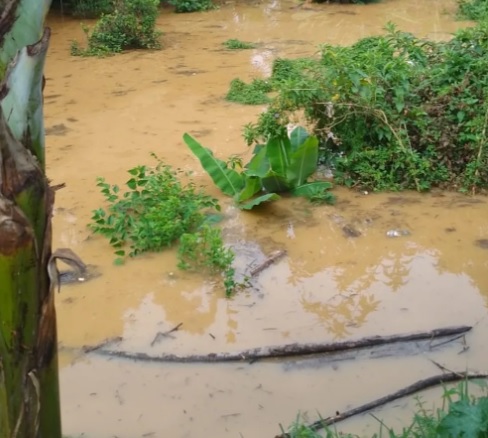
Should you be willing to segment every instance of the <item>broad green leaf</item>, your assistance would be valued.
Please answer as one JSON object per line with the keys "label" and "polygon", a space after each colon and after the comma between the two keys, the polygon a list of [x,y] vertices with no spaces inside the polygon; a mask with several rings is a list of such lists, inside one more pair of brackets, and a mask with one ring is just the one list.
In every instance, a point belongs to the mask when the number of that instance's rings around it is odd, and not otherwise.
{"label": "broad green leaf", "polygon": [[266,148],[262,147],[257,150],[255,148],[255,153],[249,163],[245,167],[247,168],[244,172],[246,176],[250,177],[254,176],[262,178],[266,176],[270,170],[270,166],[269,161],[266,154]]}
{"label": "broad green leaf", "polygon": [[185,133],[183,137],[184,141],[199,160],[204,169],[223,193],[234,197],[241,191],[244,185],[244,177],[234,170],[228,168],[225,162],[216,158],[210,149],[205,148],[189,134]]}
{"label": "broad green leaf", "polygon": [[294,151],[300,147],[310,135],[307,132],[303,127],[297,126],[290,134],[290,142],[292,150],[293,151]]}
{"label": "broad green leaf", "polygon": [[266,155],[269,161],[271,169],[274,173],[285,178],[288,167],[290,163],[291,147],[290,141],[286,135],[282,136],[273,138],[270,138],[266,145]]}
{"label": "broad green leaf", "polygon": [[302,185],[293,189],[291,193],[295,196],[301,196],[305,197],[309,199],[319,198],[326,194],[327,191],[333,187],[332,183],[325,181],[316,181],[318,182],[313,182]]}
{"label": "broad green leaf", "polygon": [[307,178],[315,172],[317,168],[318,158],[318,141],[317,137],[313,136],[307,138],[305,141],[291,156],[290,164],[287,170],[287,180],[294,188],[302,185],[306,182]]}
{"label": "broad green leaf", "polygon": [[251,198],[262,189],[262,186],[260,178],[253,176],[246,178],[245,186],[243,190],[239,194],[237,198],[237,202],[241,202]]}
{"label": "broad green leaf", "polygon": [[488,397],[481,397],[476,404],[472,404],[467,400],[460,400],[455,402],[450,405],[448,414],[441,420],[438,430],[439,436],[450,438],[479,438],[487,436],[488,426]]}
{"label": "broad green leaf", "polygon": [[260,196],[249,201],[243,204],[238,204],[238,208],[245,210],[250,210],[256,206],[262,204],[262,203],[276,200],[281,199],[279,195],[275,193],[267,193],[267,194]]}
{"label": "broad green leaf", "polygon": [[261,182],[264,189],[268,192],[274,192],[279,193],[287,191],[291,188],[290,187],[285,178],[270,171],[266,177],[262,178]]}

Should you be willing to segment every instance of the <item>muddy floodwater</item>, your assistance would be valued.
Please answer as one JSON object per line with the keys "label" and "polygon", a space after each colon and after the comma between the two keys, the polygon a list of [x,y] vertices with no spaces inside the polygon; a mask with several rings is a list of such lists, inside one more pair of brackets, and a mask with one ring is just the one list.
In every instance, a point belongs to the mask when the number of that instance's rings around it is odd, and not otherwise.
{"label": "muddy floodwater", "polygon": [[[239,212],[214,187],[182,141],[183,132],[191,133],[223,159],[235,153],[248,160],[251,152],[241,138],[243,124],[254,121],[262,108],[227,103],[223,98],[232,78],[266,77],[275,57],[312,55],[320,43],[347,44],[365,36],[378,34],[389,20],[421,37],[442,40],[467,23],[454,21],[455,2],[442,0],[386,0],[370,5],[321,5],[276,0],[251,3],[228,3],[208,13],[179,15],[164,10],[158,22],[163,33],[163,50],[134,52],[103,59],[70,57],[70,40],[84,38],[79,22],[66,17],[50,17],[53,36],[47,64],[45,98],[48,174],[54,184],[67,183],[57,194],[54,219],[54,248],[71,248],[88,264],[95,265],[101,275],[84,283],[63,286],[57,300],[64,433],[73,437],[105,438],[172,437],[273,437],[294,420],[299,412],[309,421],[353,407],[440,372],[431,359],[453,370],[486,371],[488,322],[488,198],[451,193],[394,193],[372,194],[338,188],[336,206],[314,206],[300,199],[283,199],[256,212]],[[109,242],[87,230],[92,210],[104,204],[95,182],[97,175],[119,184],[128,179],[127,170],[139,164],[152,164],[151,151],[173,166],[194,172],[194,180],[220,199],[226,217],[222,224],[227,242],[236,250],[238,270],[243,271],[260,263],[274,251],[286,251],[286,255],[264,270],[255,281],[255,286],[229,299],[205,277],[177,270],[175,251],[144,255],[117,268]],[[82,352],[82,346],[93,346],[117,336],[123,339],[113,348],[155,356],[166,352],[182,355],[240,351],[249,348],[300,343],[343,341],[367,336],[400,334],[455,325],[473,325],[473,331],[465,337],[433,350],[368,352],[334,360],[327,358],[219,364],[170,364],[126,360]],[[394,427],[409,419],[414,405],[403,399],[374,412]],[[339,424],[342,430],[363,434],[379,430],[377,422],[367,415]],[[230,38],[256,42],[257,49],[236,52],[223,49],[222,42]],[[439,392],[421,393],[428,400],[434,400]],[[155,336],[181,324],[179,329],[165,336]],[[387,237],[390,230],[401,230],[400,237]]]}

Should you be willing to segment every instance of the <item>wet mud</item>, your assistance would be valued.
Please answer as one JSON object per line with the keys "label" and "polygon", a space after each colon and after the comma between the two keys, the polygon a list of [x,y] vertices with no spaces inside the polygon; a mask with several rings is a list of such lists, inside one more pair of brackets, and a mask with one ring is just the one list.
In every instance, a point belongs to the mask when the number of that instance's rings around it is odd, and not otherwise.
{"label": "wet mud", "polygon": [[[199,14],[177,15],[164,10],[158,23],[164,32],[161,51],[133,52],[102,59],[69,57],[70,40],[84,38],[79,22],[63,17],[50,17],[53,36],[47,64],[45,98],[48,174],[54,184],[67,183],[56,195],[53,248],[71,248],[89,265],[96,267],[96,274],[87,281],[63,285],[57,300],[64,434],[94,438],[177,437],[271,437],[279,433],[279,423],[288,426],[300,411],[311,421],[357,405],[439,372],[430,358],[453,370],[483,370],[488,358],[484,343],[488,327],[488,252],[488,198],[452,193],[366,193],[336,188],[336,206],[314,206],[300,199],[285,199],[251,213],[238,211],[211,183],[182,141],[183,132],[190,132],[222,158],[238,153],[245,161],[251,153],[240,136],[244,124],[254,120],[263,107],[248,107],[226,102],[223,98],[233,77],[247,79],[268,75],[274,57],[312,55],[320,43],[349,44],[364,36],[379,34],[387,20],[424,38],[445,39],[465,23],[454,21],[454,1],[387,0],[371,5],[323,5],[273,1],[253,4],[229,2],[217,10]],[[225,217],[223,224],[226,241],[236,250],[238,272],[249,273],[276,251],[286,252],[255,276],[254,286],[226,300],[224,292],[203,276],[178,271],[174,251],[144,255],[118,267],[107,241],[87,230],[92,211],[104,203],[94,181],[99,175],[119,185],[128,179],[127,170],[139,164],[152,164],[151,151],[173,166],[192,172],[195,181],[221,200]],[[170,364],[133,362],[82,352],[83,346],[94,346],[114,337],[123,338],[118,348],[153,355],[168,353],[182,355],[240,351],[245,349],[299,343],[328,342],[410,332],[464,324],[474,326],[473,332],[441,349],[412,354],[413,350],[355,355],[334,362],[326,358],[247,364]],[[403,399],[376,414],[395,426],[411,416],[412,404]],[[366,415],[340,424],[345,430],[362,434],[379,430],[377,425]],[[231,38],[259,43],[255,50],[224,51],[222,42]],[[428,391],[425,396],[435,398],[437,391]]]}

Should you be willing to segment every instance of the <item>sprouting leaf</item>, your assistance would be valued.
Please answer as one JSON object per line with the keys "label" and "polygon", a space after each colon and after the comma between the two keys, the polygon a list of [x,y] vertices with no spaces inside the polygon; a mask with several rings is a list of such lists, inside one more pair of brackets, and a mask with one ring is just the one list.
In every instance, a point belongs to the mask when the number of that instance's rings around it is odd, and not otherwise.
{"label": "sprouting leaf", "polygon": [[184,141],[199,160],[204,169],[223,193],[232,196],[236,196],[242,189],[244,185],[244,177],[233,169],[229,169],[224,161],[217,159],[209,149],[205,148],[189,134],[185,133],[183,137]]}
{"label": "sprouting leaf", "polygon": [[245,167],[246,169],[244,173],[249,177],[254,176],[262,178],[269,172],[270,168],[269,160],[267,156],[265,145],[258,149],[256,148],[253,156],[249,163]]}
{"label": "sprouting leaf", "polygon": [[274,138],[270,138],[266,145],[266,155],[269,161],[272,171],[277,175],[284,177],[286,176],[286,172],[290,163],[291,147],[290,141],[286,135]]}
{"label": "sprouting leaf", "polygon": [[237,202],[241,202],[251,198],[262,189],[262,184],[260,178],[253,176],[251,176],[246,178],[245,186],[236,198]]}

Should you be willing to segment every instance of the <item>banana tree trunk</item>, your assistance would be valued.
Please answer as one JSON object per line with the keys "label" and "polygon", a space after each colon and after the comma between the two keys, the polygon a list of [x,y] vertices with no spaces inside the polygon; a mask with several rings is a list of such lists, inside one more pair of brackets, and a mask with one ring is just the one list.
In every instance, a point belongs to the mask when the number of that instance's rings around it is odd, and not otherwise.
{"label": "banana tree trunk", "polygon": [[0,438],[61,438],[57,351],[56,319],[54,303],[54,290],[49,273],[51,254],[51,214],[53,203],[53,193],[45,176],[44,161],[44,138],[42,90],[44,64],[50,33],[43,25],[50,4],[50,0],[0,0],[0,270]]}

